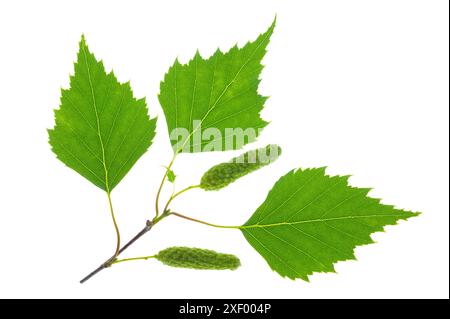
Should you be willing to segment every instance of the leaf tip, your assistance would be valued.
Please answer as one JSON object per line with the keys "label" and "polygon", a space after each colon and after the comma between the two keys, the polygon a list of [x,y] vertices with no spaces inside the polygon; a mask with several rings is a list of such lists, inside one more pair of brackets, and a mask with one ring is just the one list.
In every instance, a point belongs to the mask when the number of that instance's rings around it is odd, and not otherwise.
{"label": "leaf tip", "polygon": [[418,212],[408,211],[404,211],[403,209],[403,213],[406,215],[404,219],[405,220],[410,219],[408,218],[418,217],[422,214],[424,213],[422,212]]}
{"label": "leaf tip", "polygon": [[276,25],[277,19],[277,14],[275,14],[272,24],[271,24],[265,33],[267,35],[271,35],[273,32]]}
{"label": "leaf tip", "polygon": [[86,40],[85,35],[86,34],[82,33],[81,38],[79,44],[80,42],[80,46],[86,46]]}

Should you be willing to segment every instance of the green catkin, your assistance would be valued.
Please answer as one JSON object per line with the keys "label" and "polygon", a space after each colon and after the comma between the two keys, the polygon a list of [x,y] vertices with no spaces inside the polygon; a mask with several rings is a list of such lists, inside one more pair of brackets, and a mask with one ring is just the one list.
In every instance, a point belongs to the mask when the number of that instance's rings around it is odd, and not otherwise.
{"label": "green catkin", "polygon": [[159,261],[166,265],[174,267],[208,270],[235,270],[240,266],[240,262],[239,258],[233,255],[220,253],[210,250],[197,248],[183,247],[169,247],[159,252],[155,257]]}
{"label": "green catkin", "polygon": [[235,158],[228,162],[216,165],[209,169],[201,178],[200,187],[207,191],[220,189],[228,185],[238,179],[254,171],[275,161],[281,153],[281,148],[277,145],[270,144],[265,147],[247,152]]}

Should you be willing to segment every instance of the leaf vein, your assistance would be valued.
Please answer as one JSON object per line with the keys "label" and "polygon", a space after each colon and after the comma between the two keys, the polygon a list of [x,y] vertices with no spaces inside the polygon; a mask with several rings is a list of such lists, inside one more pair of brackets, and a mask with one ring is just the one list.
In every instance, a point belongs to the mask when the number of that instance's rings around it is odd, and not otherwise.
{"label": "leaf vein", "polygon": [[316,177],[321,173],[318,169],[311,177],[307,179],[303,185],[300,185],[294,193],[289,196],[286,200],[279,205],[273,210],[269,213],[267,215],[263,216],[266,212],[267,208],[275,196],[272,197],[267,204],[266,208],[265,209],[260,215],[262,219],[261,219],[256,223],[259,224],[272,215],[282,207],[288,202],[300,191],[304,188]]}
{"label": "leaf vein", "polygon": [[67,148],[61,143],[59,145],[68,153],[85,168],[95,177],[102,183],[100,184],[104,184],[104,180],[102,179],[94,172],[79,158]]}
{"label": "leaf vein", "polygon": [[117,171],[117,172],[114,177],[114,178],[111,179],[113,185],[115,181],[116,183],[116,178],[121,175],[120,174],[123,169],[128,163],[129,161],[134,155],[140,146],[147,136],[150,131],[151,133],[152,127],[149,127],[147,131],[145,131],[141,138],[138,141],[138,142],[131,153],[130,154],[126,161],[125,161]]}
{"label": "leaf vein", "polygon": [[308,253],[299,248],[287,241],[280,237],[276,235],[272,232],[264,228],[262,229],[271,235],[275,238],[282,242],[283,242],[309,258],[324,268],[324,270],[328,267]]}
{"label": "leaf vein", "polygon": [[322,244],[323,245],[328,247],[342,254],[346,255],[348,253],[346,253],[340,249],[336,248],[337,247],[332,246],[316,237],[316,236],[310,234],[299,228],[292,226],[294,225],[288,225],[291,227],[309,237]]}
{"label": "leaf vein", "polygon": [[249,232],[246,233],[249,234],[255,240],[265,249],[274,256],[285,265],[292,271],[297,275],[300,275],[298,271],[285,261],[277,254],[270,249],[265,245],[256,237]]}

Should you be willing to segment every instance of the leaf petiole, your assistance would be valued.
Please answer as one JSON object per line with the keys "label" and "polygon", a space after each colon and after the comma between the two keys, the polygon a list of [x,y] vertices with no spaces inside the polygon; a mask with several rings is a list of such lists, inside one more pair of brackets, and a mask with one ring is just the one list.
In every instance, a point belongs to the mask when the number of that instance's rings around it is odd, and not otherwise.
{"label": "leaf petiole", "polygon": [[202,224],[212,227],[218,228],[231,229],[239,229],[242,227],[240,226],[231,226],[219,225],[211,223],[210,223],[197,219],[174,212],[169,212],[168,215],[173,215],[187,220]]}
{"label": "leaf petiole", "polygon": [[116,234],[116,239],[117,237],[116,244],[116,249],[114,255],[114,257],[117,257],[118,253],[119,254],[121,242],[120,233],[117,222],[115,216],[112,203],[111,196],[109,191],[106,191],[110,210],[110,211]]}
{"label": "leaf petiole", "polygon": [[201,186],[199,185],[193,185],[188,187],[187,187],[177,192],[172,194],[165,206],[163,212],[169,211],[168,210],[169,206],[172,201],[177,197],[185,192],[186,192],[192,189],[198,188]]}

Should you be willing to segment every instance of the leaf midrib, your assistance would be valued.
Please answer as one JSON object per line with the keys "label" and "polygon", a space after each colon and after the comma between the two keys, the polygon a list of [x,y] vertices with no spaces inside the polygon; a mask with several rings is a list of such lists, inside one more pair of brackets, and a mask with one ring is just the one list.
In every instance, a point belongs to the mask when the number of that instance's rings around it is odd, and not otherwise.
{"label": "leaf midrib", "polygon": [[104,170],[105,178],[104,182],[105,184],[105,189],[108,194],[110,193],[109,187],[108,176],[108,170],[106,164],[106,158],[104,145],[100,127],[100,119],[98,113],[95,96],[90,72],[90,68],[88,62],[85,45],[82,45],[81,50],[82,48],[83,55],[87,70],[88,80],[89,85],[91,93],[94,111],[96,119],[97,127],[97,133],[99,140],[101,148],[102,154],[102,162]]}
{"label": "leaf midrib", "polygon": [[316,219],[306,220],[291,222],[282,222],[267,224],[259,224],[247,225],[239,226],[239,229],[263,228],[268,227],[273,227],[289,225],[303,224],[323,222],[338,220],[356,219],[369,218],[395,217],[406,217],[402,214],[380,214],[376,215],[365,215],[345,216],[329,218],[322,218]]}

